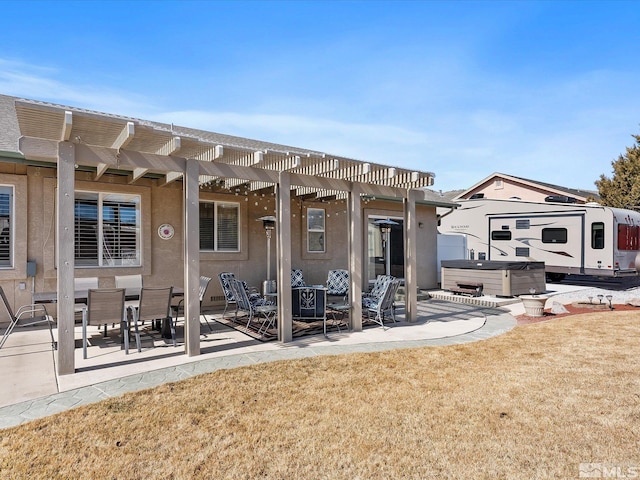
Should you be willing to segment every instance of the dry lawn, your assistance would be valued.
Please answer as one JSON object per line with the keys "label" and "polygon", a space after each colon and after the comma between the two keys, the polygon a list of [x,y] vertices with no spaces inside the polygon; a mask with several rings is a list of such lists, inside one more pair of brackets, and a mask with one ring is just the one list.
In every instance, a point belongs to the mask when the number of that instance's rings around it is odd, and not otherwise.
{"label": "dry lawn", "polygon": [[120,397],[0,431],[0,477],[4,479],[25,478],[247,479],[260,478],[295,479],[345,479],[412,478],[493,479],[578,478],[580,462],[615,462],[640,466],[640,313],[627,311],[584,314],[518,327],[503,336],[472,344],[283,361],[214,373]]}

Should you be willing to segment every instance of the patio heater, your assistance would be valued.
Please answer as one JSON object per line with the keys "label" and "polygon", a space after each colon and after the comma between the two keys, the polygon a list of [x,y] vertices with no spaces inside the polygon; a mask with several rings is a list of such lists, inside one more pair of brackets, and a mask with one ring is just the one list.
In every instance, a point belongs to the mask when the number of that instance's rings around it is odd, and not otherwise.
{"label": "patio heater", "polygon": [[266,281],[263,282],[263,294],[272,293],[276,293],[276,286],[275,281],[271,281],[271,270],[270,266],[271,258],[271,239],[273,230],[275,230],[275,226],[276,220],[275,216],[263,216],[257,220],[263,222],[263,226],[265,230],[267,241],[267,276]]}
{"label": "patio heater", "polygon": [[399,225],[399,223],[389,219],[381,219],[374,222],[379,228],[382,235],[383,250],[385,259],[385,274],[390,275],[391,266],[390,263],[390,235],[393,225]]}

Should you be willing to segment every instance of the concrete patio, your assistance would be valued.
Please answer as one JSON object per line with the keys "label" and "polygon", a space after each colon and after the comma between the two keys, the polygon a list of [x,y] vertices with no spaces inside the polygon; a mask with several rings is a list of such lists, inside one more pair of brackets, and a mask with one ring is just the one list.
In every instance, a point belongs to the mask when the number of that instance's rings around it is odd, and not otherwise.
{"label": "concrete patio", "polygon": [[[118,335],[119,329],[113,329],[114,334],[104,339],[96,328],[88,350],[88,359],[82,360],[82,348],[76,348],[77,371],[73,374],[58,376],[55,368],[56,354],[52,351],[47,327],[16,329],[0,352],[0,368],[4,375],[4,387],[0,393],[0,429],[106,398],[211,371],[264,362],[321,355],[374,351],[475,341],[503,333],[515,326],[515,320],[508,310],[480,307],[436,300],[428,300],[419,303],[420,321],[411,324],[405,323],[403,308],[398,309],[397,322],[384,330],[380,327],[365,328],[362,332],[331,331],[326,338],[322,335],[303,337],[286,344],[275,342],[260,342],[239,331],[210,320],[213,332],[202,322],[201,356],[187,357],[181,342],[176,349],[167,341],[156,335],[152,347],[150,338],[143,335],[143,349],[139,354],[134,347],[127,356],[121,348]],[[76,329],[76,344],[81,344],[81,330],[79,325]],[[215,319],[218,312],[208,316]]]}
{"label": "concrete patio", "polygon": [[[396,317],[398,321],[387,328],[369,327],[360,332],[330,331],[327,336],[317,335],[298,338],[289,343],[259,341],[240,331],[213,321],[221,312],[208,314],[213,331],[203,322],[201,326],[201,356],[186,357],[178,328],[179,347],[173,347],[170,340],[143,334],[142,352],[138,353],[134,341],[129,355],[125,355],[118,337],[119,329],[111,329],[114,333],[105,339],[97,329],[92,332],[87,360],[82,359],[81,326],[76,326],[76,373],[58,376],[55,369],[56,355],[52,350],[48,330],[44,327],[16,329],[0,352],[0,369],[3,373],[3,388],[0,392],[0,428],[5,428],[111,397],[204,373],[258,363],[315,356],[380,351],[401,348],[458,344],[483,340],[507,332],[516,325],[516,316],[524,312],[522,303],[513,299],[484,299],[485,304],[464,303],[433,298],[418,302],[418,322],[404,323],[404,310],[400,304]],[[556,294],[585,287],[553,285],[551,293]]]}

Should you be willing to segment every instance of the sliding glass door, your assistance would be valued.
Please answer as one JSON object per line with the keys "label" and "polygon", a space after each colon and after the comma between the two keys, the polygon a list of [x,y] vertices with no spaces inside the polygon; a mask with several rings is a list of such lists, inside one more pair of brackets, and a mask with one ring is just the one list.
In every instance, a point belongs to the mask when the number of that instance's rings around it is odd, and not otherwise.
{"label": "sliding glass door", "polygon": [[[403,229],[403,219],[396,217],[385,217],[372,215],[368,217],[367,249],[368,261],[367,275],[369,281],[374,281],[378,275],[385,274],[389,274],[398,278],[404,278],[404,252]],[[381,228],[381,220],[391,220]],[[391,231],[386,232],[387,228]]]}

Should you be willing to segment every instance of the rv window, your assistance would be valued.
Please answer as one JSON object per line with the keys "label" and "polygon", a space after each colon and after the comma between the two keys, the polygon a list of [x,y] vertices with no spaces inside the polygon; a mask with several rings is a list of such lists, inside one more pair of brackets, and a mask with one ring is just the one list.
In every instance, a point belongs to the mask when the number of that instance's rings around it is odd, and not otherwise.
{"label": "rv window", "polygon": [[618,250],[639,250],[639,239],[640,227],[624,224],[618,224]]}
{"label": "rv window", "polygon": [[507,241],[512,239],[511,231],[505,230],[501,230],[497,231],[492,231],[491,234],[491,240],[496,240]]}
{"label": "rv window", "polygon": [[546,228],[542,230],[542,243],[567,243],[567,228]]}
{"label": "rv window", "polygon": [[516,247],[516,251],[515,252],[516,256],[527,257],[529,257],[530,249],[527,247]]}
{"label": "rv window", "polygon": [[605,238],[604,237],[604,222],[593,222],[591,228],[591,247],[594,249],[604,249]]}
{"label": "rv window", "polygon": [[530,227],[530,220],[528,219],[519,219],[521,220],[516,220],[516,229],[529,229]]}

